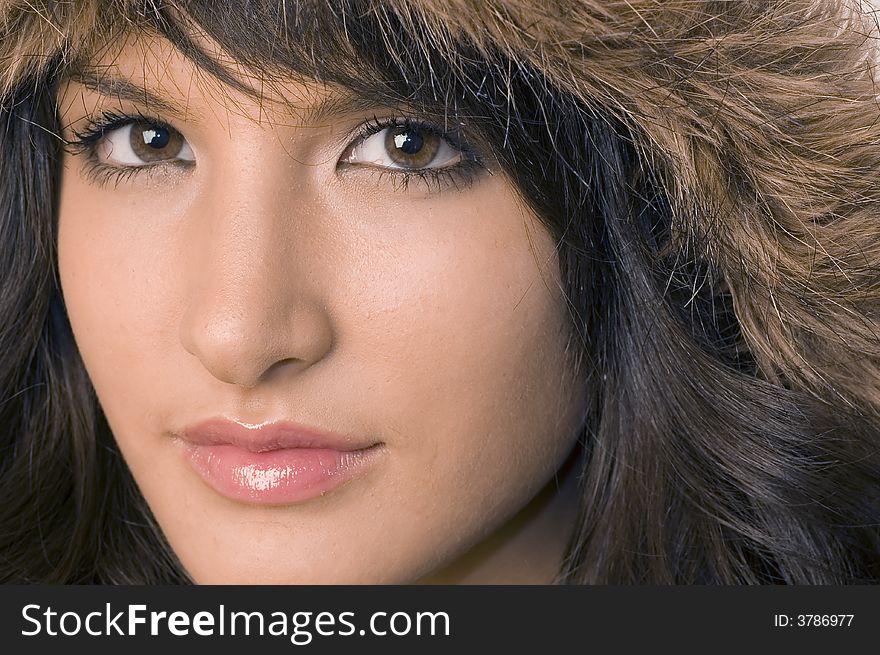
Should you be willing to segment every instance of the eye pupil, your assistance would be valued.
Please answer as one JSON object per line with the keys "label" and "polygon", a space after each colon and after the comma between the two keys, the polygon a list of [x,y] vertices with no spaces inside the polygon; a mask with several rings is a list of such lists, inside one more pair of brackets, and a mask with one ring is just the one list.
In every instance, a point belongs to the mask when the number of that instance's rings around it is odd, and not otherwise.
{"label": "eye pupil", "polygon": [[171,139],[170,133],[167,129],[160,127],[151,127],[142,131],[143,144],[155,149],[162,149],[168,146]]}
{"label": "eye pupil", "polygon": [[404,153],[411,156],[418,154],[424,145],[424,140],[418,132],[410,130],[400,131],[394,135],[393,140],[396,148],[400,150]]}

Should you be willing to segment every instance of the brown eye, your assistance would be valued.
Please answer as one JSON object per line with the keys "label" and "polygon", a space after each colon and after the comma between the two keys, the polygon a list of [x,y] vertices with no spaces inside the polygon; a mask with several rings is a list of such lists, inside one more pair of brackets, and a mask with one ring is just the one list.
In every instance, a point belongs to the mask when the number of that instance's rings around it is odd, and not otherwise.
{"label": "brown eye", "polygon": [[171,127],[146,121],[133,121],[120,127],[107,131],[97,144],[96,155],[99,161],[106,165],[123,168],[128,167],[139,167],[166,162],[195,160],[192,149],[181,133]]}
{"label": "brown eye", "polygon": [[350,146],[345,159],[348,163],[369,165],[374,167],[403,170],[424,170],[451,167],[461,162],[464,158],[464,153],[440,134],[433,130],[415,125],[392,125],[369,135]]}
{"label": "brown eye", "polygon": [[180,133],[167,127],[145,123],[133,123],[130,132],[130,145],[134,153],[145,162],[152,162],[176,158],[183,148],[184,140]]}
{"label": "brown eye", "polygon": [[385,147],[391,160],[402,167],[418,169],[425,168],[432,163],[438,152],[443,140],[435,134],[422,130],[402,126],[402,127],[386,128]]}

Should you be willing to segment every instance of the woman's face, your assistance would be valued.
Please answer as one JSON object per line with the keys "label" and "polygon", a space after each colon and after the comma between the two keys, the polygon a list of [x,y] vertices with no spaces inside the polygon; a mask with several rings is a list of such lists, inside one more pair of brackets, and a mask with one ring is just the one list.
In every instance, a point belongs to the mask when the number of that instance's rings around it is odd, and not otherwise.
{"label": "woman's face", "polygon": [[490,160],[482,166],[455,135],[446,140],[400,110],[351,102],[336,90],[291,82],[252,96],[206,78],[163,41],[140,38],[93,66],[100,74],[67,82],[58,93],[65,138],[85,141],[65,156],[59,220],[59,264],[64,297],[78,347],[119,447],[155,517],[185,568],[197,582],[324,583],[407,583],[444,569],[512,521],[553,478],[574,445],[583,410],[566,358],[567,314],[553,242]]}

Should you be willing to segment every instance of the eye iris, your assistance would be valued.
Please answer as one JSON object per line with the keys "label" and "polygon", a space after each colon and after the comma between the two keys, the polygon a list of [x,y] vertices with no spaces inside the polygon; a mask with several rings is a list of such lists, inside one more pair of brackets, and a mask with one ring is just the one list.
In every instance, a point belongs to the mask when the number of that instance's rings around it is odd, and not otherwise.
{"label": "eye iris", "polygon": [[135,154],[141,159],[146,162],[162,161],[175,158],[181,151],[184,143],[182,135],[171,129],[150,123],[142,122],[132,125],[130,136],[130,145]]}
{"label": "eye iris", "polygon": [[436,156],[441,144],[440,137],[424,130],[420,130],[409,127],[388,128],[385,143],[385,148],[392,160],[400,166],[410,168],[423,168],[430,164]]}

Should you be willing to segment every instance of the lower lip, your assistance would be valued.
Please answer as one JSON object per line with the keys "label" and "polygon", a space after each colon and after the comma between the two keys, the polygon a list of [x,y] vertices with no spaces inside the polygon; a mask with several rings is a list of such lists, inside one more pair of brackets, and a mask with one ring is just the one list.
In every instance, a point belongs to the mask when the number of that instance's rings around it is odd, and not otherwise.
{"label": "lower lip", "polygon": [[378,452],[378,446],[354,451],[314,448],[298,448],[280,449],[262,452],[253,452],[231,445],[197,445],[184,443],[185,458],[198,475],[218,493],[232,500],[263,505],[279,505],[295,503],[322,496],[365,471]]}

